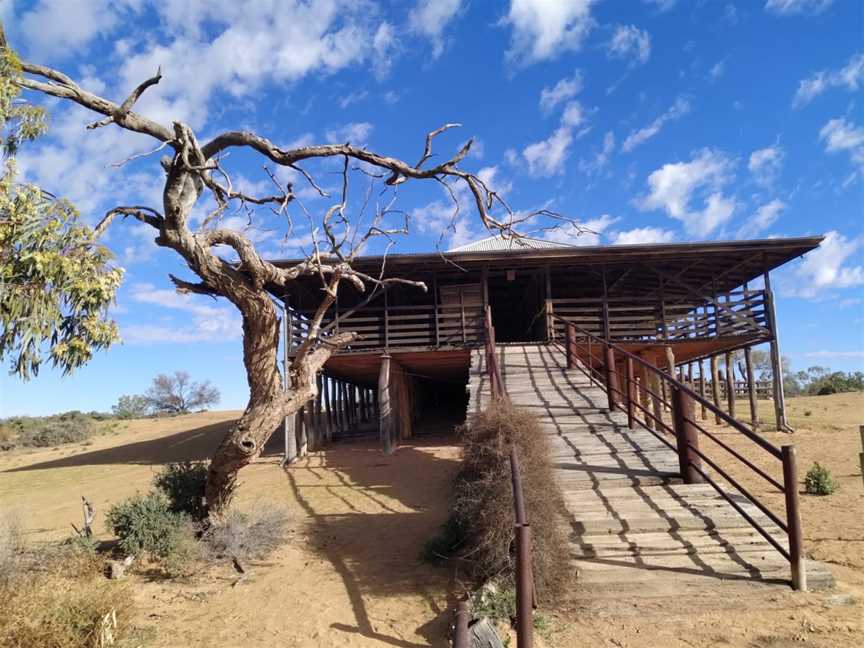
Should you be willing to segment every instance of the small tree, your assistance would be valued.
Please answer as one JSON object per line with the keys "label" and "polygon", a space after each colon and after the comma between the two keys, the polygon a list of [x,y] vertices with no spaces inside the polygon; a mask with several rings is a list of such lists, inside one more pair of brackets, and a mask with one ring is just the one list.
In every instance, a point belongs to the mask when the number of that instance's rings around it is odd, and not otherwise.
{"label": "small tree", "polygon": [[145,417],[151,413],[151,406],[150,401],[146,395],[123,395],[119,397],[117,404],[112,407],[112,411],[115,416],[122,419],[137,418]]}
{"label": "small tree", "polygon": [[184,371],[175,371],[173,375],[160,374],[154,378],[152,385],[144,395],[150,407],[156,411],[177,414],[187,413],[196,409],[203,409],[218,404],[221,398],[218,389],[208,381],[201,383],[192,382],[188,373]]}

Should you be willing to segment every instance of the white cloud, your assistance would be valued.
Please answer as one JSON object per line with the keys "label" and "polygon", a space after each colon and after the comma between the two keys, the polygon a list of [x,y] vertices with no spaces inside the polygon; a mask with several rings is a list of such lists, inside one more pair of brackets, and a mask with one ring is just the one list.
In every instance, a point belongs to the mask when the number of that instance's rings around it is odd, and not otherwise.
{"label": "white cloud", "polygon": [[643,227],[615,233],[612,240],[612,245],[623,245],[646,244],[666,243],[674,241],[676,235],[673,231],[660,228],[650,227]]}
{"label": "white cloud", "polygon": [[523,151],[523,156],[528,164],[529,174],[536,176],[549,176],[562,173],[569,153],[568,151],[573,139],[571,128],[561,125],[549,138],[527,145]]}
{"label": "white cloud", "polygon": [[748,163],[748,168],[755,182],[764,187],[769,187],[774,184],[780,172],[785,154],[783,150],[779,145],[776,145],[753,151],[750,156]]}
{"label": "white cloud", "polygon": [[690,111],[691,107],[689,101],[685,98],[679,97],[671,107],[647,126],[636,131],[630,133],[623,143],[621,149],[628,153],[641,144],[657,135],[666,123],[679,119]]}
{"label": "white cloud", "polygon": [[594,159],[589,161],[581,160],[579,166],[582,171],[589,174],[596,173],[606,166],[610,159],[615,147],[615,137],[613,132],[609,131],[604,134],[602,149],[595,155]]}
{"label": "white cloud", "polygon": [[845,151],[849,154],[850,160],[855,168],[849,176],[840,184],[844,189],[864,175],[864,127],[859,127],[843,118],[838,118],[828,121],[820,131],[820,138],[825,144],[826,152],[832,153]]}
{"label": "white cloud", "polygon": [[813,297],[819,295],[822,289],[835,288],[845,288],[864,285],[864,266],[844,266],[845,261],[862,247],[862,238],[849,239],[833,229],[827,233],[819,248],[808,253],[794,271],[796,279],[794,293],[802,297]]}
{"label": "white cloud", "polygon": [[764,231],[776,221],[780,213],[786,206],[780,199],[775,199],[758,207],[756,211],[744,225],[738,230],[737,237],[740,239],[745,239],[752,238]]}
{"label": "white cloud", "polygon": [[433,58],[437,58],[444,52],[445,44],[442,34],[445,28],[458,12],[461,4],[461,0],[419,0],[409,14],[409,24],[412,30],[425,36],[433,43]]}
{"label": "white cloud", "polygon": [[566,77],[561,79],[552,87],[544,87],[541,92],[540,101],[540,107],[543,111],[548,112],[555,108],[558,104],[571,99],[577,95],[581,90],[583,81],[581,72],[577,70],[572,77]]}
{"label": "white cloud", "polygon": [[821,351],[808,352],[801,354],[805,357],[810,358],[837,359],[857,359],[864,358],[864,350],[837,351],[827,350],[819,350]]}
{"label": "white cloud", "polygon": [[608,214],[604,214],[599,217],[577,223],[565,223],[544,233],[544,238],[555,242],[581,246],[593,246],[600,245],[601,236],[608,227],[620,220]]}
{"label": "white cloud", "polygon": [[71,55],[80,53],[93,39],[110,31],[118,25],[122,16],[139,7],[140,3],[127,0],[39,0],[32,9],[23,13],[18,20],[18,28],[22,32],[24,46],[29,56],[43,61],[55,59],[67,58]]}
{"label": "white cloud", "polygon": [[607,44],[607,57],[629,59],[633,65],[646,63],[650,57],[651,49],[651,39],[649,33],[645,30],[641,30],[633,25],[618,25],[611,39]]}
{"label": "white cloud", "polygon": [[658,11],[663,12],[667,11],[673,8],[676,4],[678,0],[642,0],[646,4],[653,5]]}
{"label": "white cloud", "polygon": [[577,127],[585,122],[586,118],[584,109],[578,101],[574,100],[567,104],[561,118],[561,123],[566,126],[573,127]]}
{"label": "white cloud", "polygon": [[[736,208],[735,201],[722,195],[721,188],[730,181],[732,162],[721,153],[704,148],[690,162],[668,163],[651,173],[648,178],[649,193],[635,203],[642,210],[663,209],[670,217],[682,222],[689,233],[705,237],[731,218]],[[698,192],[704,198],[704,207],[700,210],[691,208],[690,202]]]}
{"label": "white cloud", "polygon": [[[355,64],[371,61],[380,68],[394,41],[392,28],[377,21],[369,6],[344,0],[323,0],[310,4],[295,1],[279,3],[278,10],[269,3],[200,2],[194,5],[194,10],[177,13],[177,34],[166,42],[151,41],[144,49],[125,58],[120,70],[121,96],[162,67],[163,77],[159,85],[146,93],[135,107],[142,113],[164,124],[181,119],[196,129],[204,124],[208,111],[208,100],[215,91],[223,91],[233,97],[249,96],[265,81],[284,83],[296,81],[312,73],[322,77]],[[163,7],[161,16],[172,26],[168,7]],[[205,41],[202,26],[207,25]]]}
{"label": "white cloud", "polygon": [[709,76],[711,80],[716,80],[720,78],[724,74],[725,68],[725,61],[720,61],[712,66],[709,71]]}
{"label": "white cloud", "polygon": [[808,13],[820,13],[829,7],[833,2],[833,0],[767,0],[765,4],[765,10],[774,13],[782,15],[786,15]]}
{"label": "white cloud", "polygon": [[845,66],[837,71],[823,70],[806,79],[800,81],[793,102],[793,106],[798,107],[805,105],[819,95],[832,88],[840,88],[844,87],[851,92],[857,91],[864,83],[864,53],[860,53],[851,57]]}
{"label": "white cloud", "polygon": [[332,129],[326,131],[325,138],[329,143],[344,143],[348,142],[354,145],[361,146],[365,145],[369,136],[373,129],[373,125],[367,122],[352,122],[340,127]]}
{"label": "white cloud", "polygon": [[242,328],[239,314],[233,307],[213,306],[203,304],[207,297],[179,294],[171,289],[158,289],[150,283],[138,283],[131,286],[131,299],[135,302],[187,314],[191,321],[187,321],[180,325],[168,327],[159,325],[141,324],[126,325],[121,327],[122,336],[126,342],[135,343],[172,342],[176,343],[232,340],[241,338]]}
{"label": "white cloud", "polygon": [[507,53],[509,59],[521,65],[555,58],[565,52],[578,50],[593,24],[590,13],[593,0],[511,0],[508,15],[501,21],[512,28],[511,45]]}

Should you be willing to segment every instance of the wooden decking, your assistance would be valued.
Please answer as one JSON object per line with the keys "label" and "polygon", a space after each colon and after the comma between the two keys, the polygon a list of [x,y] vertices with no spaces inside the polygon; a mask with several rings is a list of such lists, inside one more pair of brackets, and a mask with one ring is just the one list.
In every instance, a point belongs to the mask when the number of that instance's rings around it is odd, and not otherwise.
{"label": "wooden decking", "polygon": [[[558,350],[542,345],[499,347],[503,378],[513,404],[538,414],[546,434],[556,475],[564,495],[573,555],[582,582],[625,588],[638,584],[643,591],[650,582],[673,577],[694,587],[717,579],[789,583],[789,563],[727,502],[709,485],[684,485],[678,477],[678,455],[645,429],[629,430],[624,412],[609,412],[605,393],[577,370],[568,371]],[[487,406],[490,396],[482,351],[472,355],[469,416]],[[807,563],[810,587],[829,585],[831,575],[818,563]],[[786,537],[745,498],[736,494],[735,499],[766,528],[775,530],[777,539]]]}

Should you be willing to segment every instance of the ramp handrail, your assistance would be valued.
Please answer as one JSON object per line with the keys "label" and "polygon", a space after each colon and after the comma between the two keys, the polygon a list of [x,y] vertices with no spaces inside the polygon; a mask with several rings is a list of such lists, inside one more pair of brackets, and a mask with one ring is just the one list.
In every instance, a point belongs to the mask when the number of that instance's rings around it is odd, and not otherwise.
{"label": "ramp handrail", "polygon": [[[534,586],[531,553],[531,530],[526,513],[518,453],[514,439],[510,452],[511,479],[514,503],[516,558],[516,627],[518,648],[531,648],[533,644],[533,609],[535,605]],[[493,402],[497,400],[510,401],[502,377],[500,363],[496,352],[495,331],[492,321],[491,308],[487,305],[485,309],[485,367],[490,383]]]}
{"label": "ramp handrail", "polygon": [[[678,454],[680,471],[685,483],[709,483],[761,535],[790,562],[793,588],[807,589],[798,494],[796,450],[794,445],[777,446],[754,433],[744,425],[673,376],[640,357],[560,316],[552,314],[553,320],[563,324],[566,332],[564,345],[554,337],[551,342],[566,353],[568,368],[578,368],[607,393],[609,410],[626,409],[630,429],[636,422]],[[750,492],[700,447],[700,436],[705,436],[779,491],[785,494],[785,521]],[[779,481],[698,422],[694,412],[695,403],[756,445],[781,464],[783,479]],[[744,496],[788,536],[788,547],[784,546],[715,481],[702,466],[703,461]],[[671,422],[667,423],[663,418],[664,407],[671,411]],[[674,443],[659,432],[673,436]],[[636,367],[642,379],[637,380]]]}

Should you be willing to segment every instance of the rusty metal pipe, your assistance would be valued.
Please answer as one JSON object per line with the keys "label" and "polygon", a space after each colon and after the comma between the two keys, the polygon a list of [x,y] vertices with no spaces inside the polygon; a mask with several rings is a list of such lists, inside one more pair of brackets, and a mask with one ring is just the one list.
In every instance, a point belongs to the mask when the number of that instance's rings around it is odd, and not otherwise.
{"label": "rusty metal pipe", "polygon": [[469,631],[468,627],[470,614],[469,611],[469,605],[467,600],[462,600],[458,602],[456,612],[453,639],[453,648],[469,648]]}
{"label": "rusty metal pipe", "polygon": [[515,528],[516,534],[516,566],[517,570],[516,577],[516,622],[517,644],[518,648],[533,648],[533,580],[531,574],[531,529],[529,524],[517,524]]}

